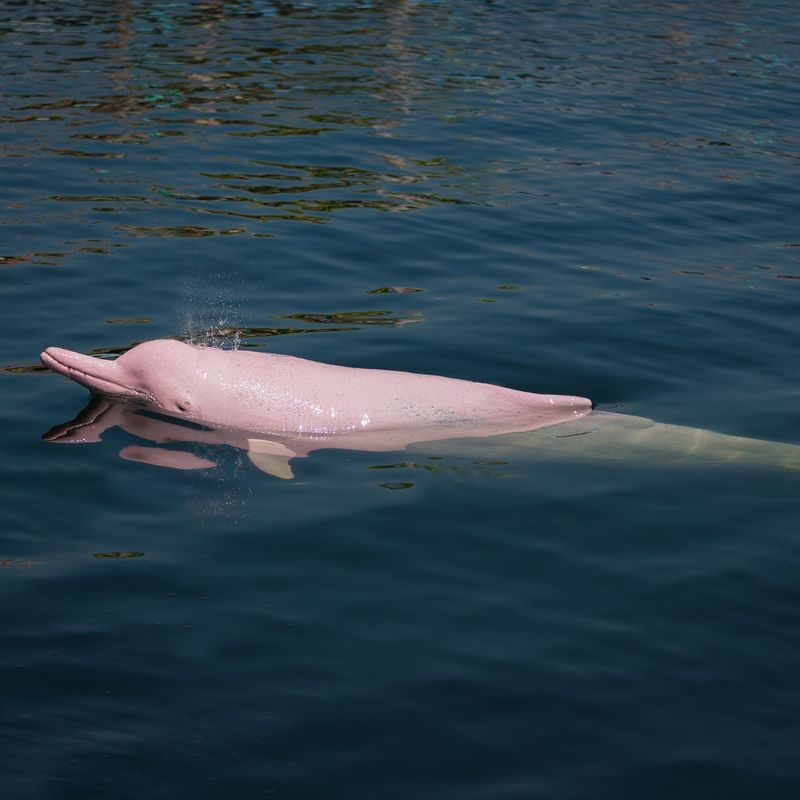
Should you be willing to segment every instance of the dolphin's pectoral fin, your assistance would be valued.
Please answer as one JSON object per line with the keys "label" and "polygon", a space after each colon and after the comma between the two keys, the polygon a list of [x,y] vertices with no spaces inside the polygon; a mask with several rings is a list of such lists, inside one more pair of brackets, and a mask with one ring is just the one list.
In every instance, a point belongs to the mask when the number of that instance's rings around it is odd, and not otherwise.
{"label": "dolphin's pectoral fin", "polygon": [[248,458],[258,469],[272,476],[283,479],[292,479],[294,475],[288,461],[297,454],[279,442],[259,439],[248,439]]}
{"label": "dolphin's pectoral fin", "polygon": [[288,458],[266,453],[255,453],[248,450],[248,458],[258,469],[274,477],[288,480],[294,477]]}

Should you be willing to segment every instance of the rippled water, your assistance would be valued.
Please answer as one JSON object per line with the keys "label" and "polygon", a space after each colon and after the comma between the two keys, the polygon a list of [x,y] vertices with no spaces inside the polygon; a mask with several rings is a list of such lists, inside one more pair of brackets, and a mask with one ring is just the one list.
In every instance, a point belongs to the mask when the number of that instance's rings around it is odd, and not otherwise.
{"label": "rippled water", "polygon": [[0,12],[2,204],[0,210],[2,495],[0,796],[12,798],[420,797],[455,798],[787,798],[798,792],[800,561],[797,469],[699,452],[674,464],[667,447],[545,453],[523,448],[479,453],[318,451],[293,463],[294,481],[271,479],[232,447],[199,448],[218,468],[178,472],[120,459],[137,438],[116,427],[99,444],[67,446],[41,440],[44,433],[80,412],[86,391],[38,368],[38,353],[49,344],[110,356],[148,338],[171,337],[270,350],[334,363],[437,373],[537,391],[589,396],[599,408],[732,435],[800,445],[798,381],[800,24],[792,2],[402,2],[7,2]]}

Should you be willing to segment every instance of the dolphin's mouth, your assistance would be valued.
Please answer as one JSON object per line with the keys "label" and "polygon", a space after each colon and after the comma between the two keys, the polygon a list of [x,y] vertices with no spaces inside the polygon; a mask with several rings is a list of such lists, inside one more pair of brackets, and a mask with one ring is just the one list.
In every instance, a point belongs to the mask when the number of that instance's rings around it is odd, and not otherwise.
{"label": "dolphin's mouth", "polygon": [[152,402],[150,394],[125,382],[118,365],[113,361],[98,358],[51,346],[39,355],[42,363],[50,369],[71,379],[84,386],[93,392],[118,397],[134,398]]}

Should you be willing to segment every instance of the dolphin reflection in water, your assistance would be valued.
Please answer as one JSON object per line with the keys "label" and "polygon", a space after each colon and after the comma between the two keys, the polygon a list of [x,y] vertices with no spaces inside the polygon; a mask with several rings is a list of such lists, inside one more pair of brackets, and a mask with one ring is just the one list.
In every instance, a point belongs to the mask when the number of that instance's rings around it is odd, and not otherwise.
{"label": "dolphin reflection in water", "polygon": [[[52,428],[43,438],[57,442],[87,443],[100,441],[102,433],[113,426],[158,445],[182,443],[225,445],[245,450],[251,462],[262,471],[280,478],[293,478],[290,460],[322,448],[383,452],[404,450],[438,456],[464,456],[476,458],[537,457],[648,459],[660,464],[739,462],[800,470],[800,445],[764,441],[656,422],[640,417],[594,410],[589,400],[580,397],[534,394],[481,383],[413,373],[336,366],[288,356],[189,345],[173,340],[156,340],[138,345],[116,360],[101,359],[53,347],[40,355],[45,366],[85,386],[94,394],[89,404],[73,421]],[[124,458],[176,469],[205,469],[217,464],[189,451],[131,444],[119,453]]]}

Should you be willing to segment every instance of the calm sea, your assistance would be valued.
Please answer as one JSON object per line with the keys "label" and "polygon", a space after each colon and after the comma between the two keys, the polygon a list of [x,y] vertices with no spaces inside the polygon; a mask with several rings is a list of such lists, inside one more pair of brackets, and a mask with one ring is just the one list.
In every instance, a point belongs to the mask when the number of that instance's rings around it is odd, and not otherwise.
{"label": "calm sea", "polygon": [[292,482],[269,477],[231,447],[195,449],[217,468],[179,472],[121,459],[119,450],[142,441],[116,427],[95,444],[59,445],[41,437],[82,410],[85,390],[35,366],[46,345],[112,356],[145,339],[177,336],[351,365],[443,374],[535,391],[589,396],[599,408],[726,434],[800,445],[800,16],[794,0],[681,0],[272,2],[266,0],[5,2],[0,3],[0,447],[0,797],[4,800],[235,800],[261,797],[398,800],[793,798],[800,793],[800,470],[699,452],[676,462],[657,447],[553,458],[522,449],[502,457],[322,450],[295,462]]}

